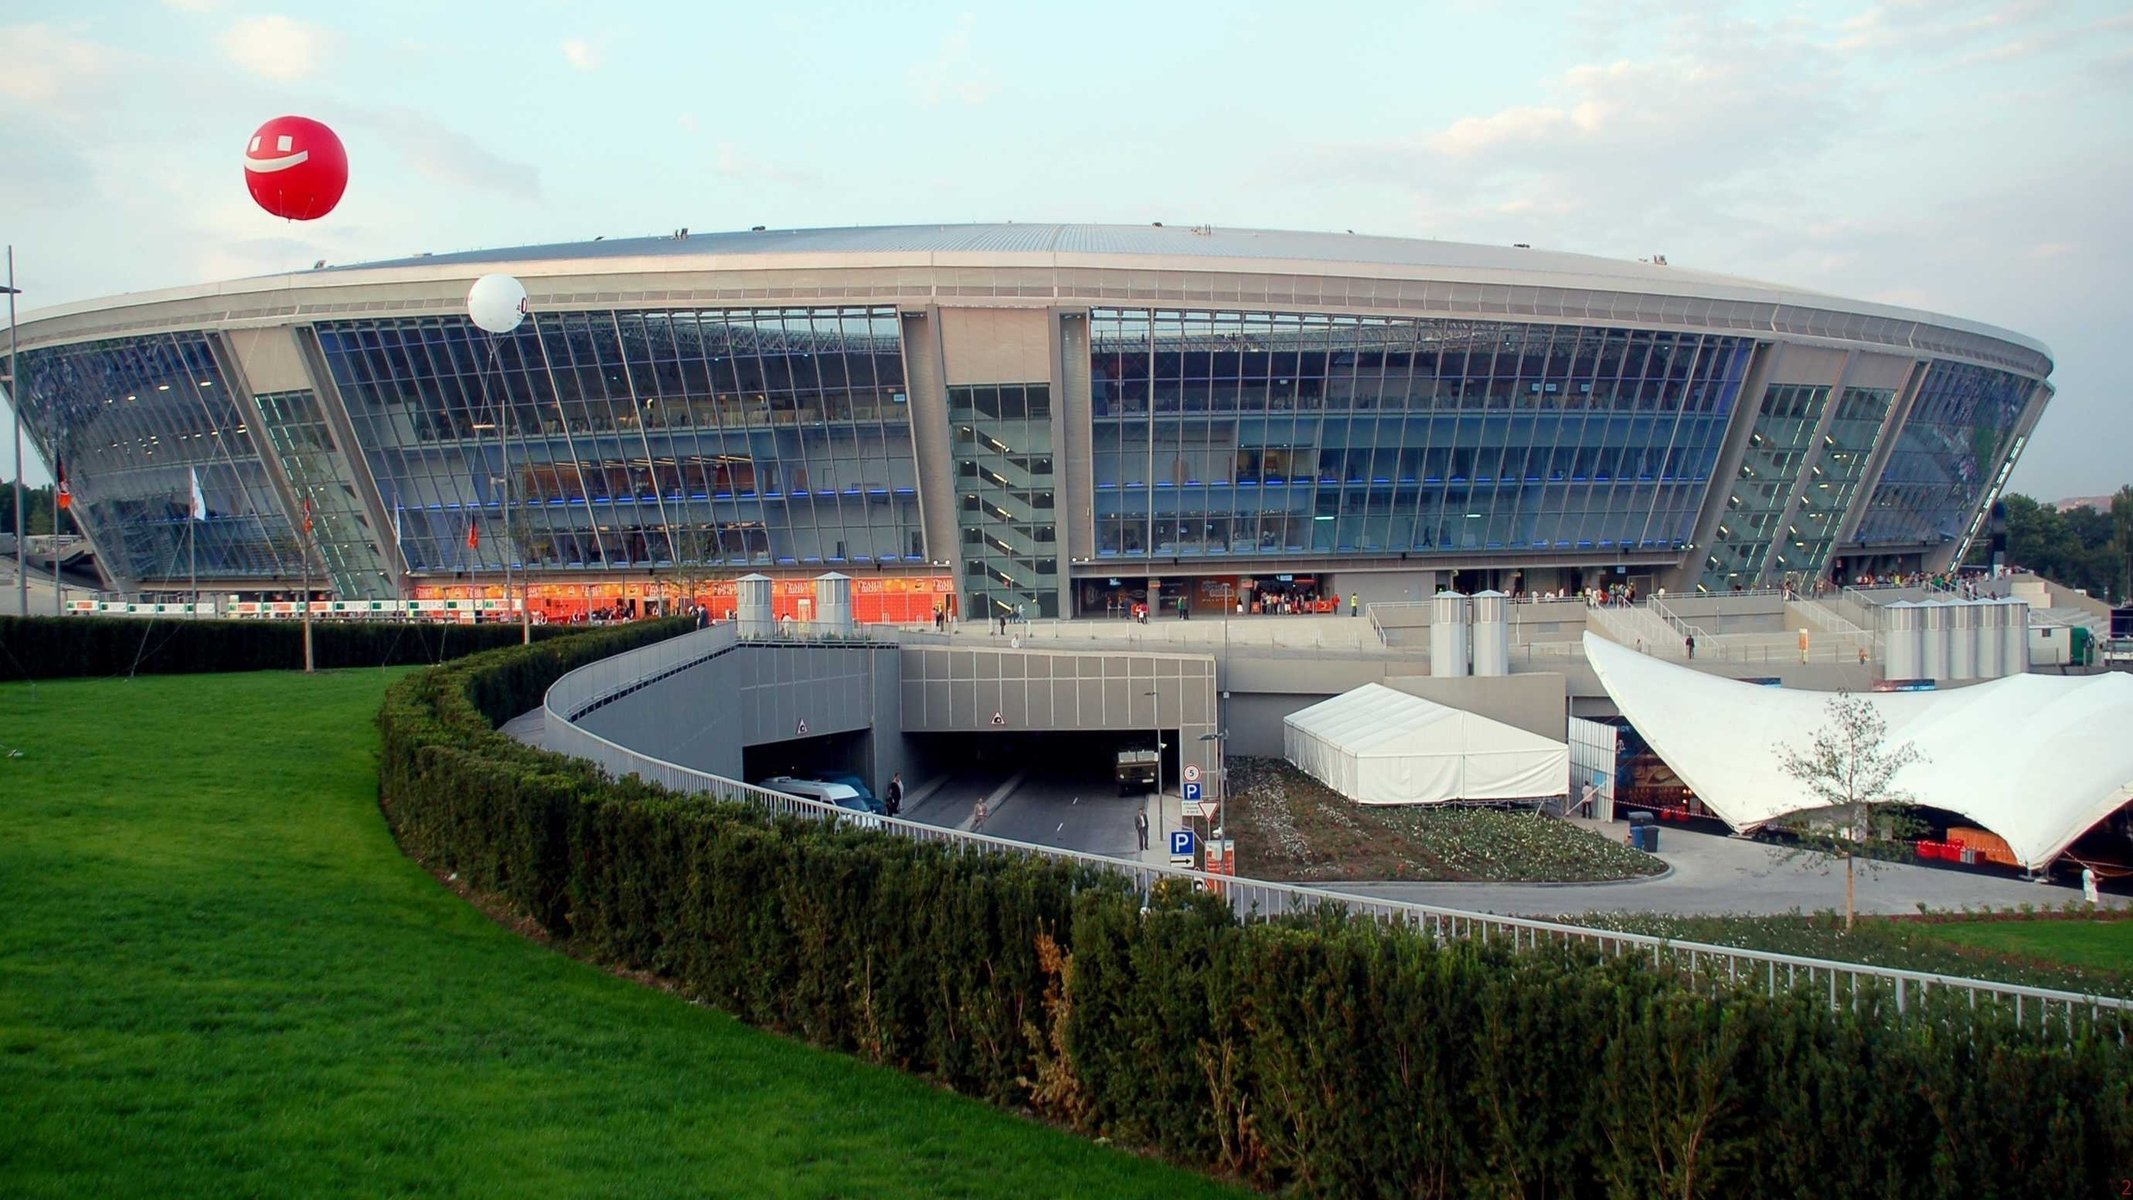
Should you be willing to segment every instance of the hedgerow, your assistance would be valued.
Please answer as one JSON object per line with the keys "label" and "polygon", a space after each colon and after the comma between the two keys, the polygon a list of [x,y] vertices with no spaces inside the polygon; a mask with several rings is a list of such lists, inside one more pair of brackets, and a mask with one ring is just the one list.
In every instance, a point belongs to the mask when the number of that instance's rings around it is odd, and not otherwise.
{"label": "hedgerow", "polygon": [[1315,1196],[2092,1195],[2133,1165],[2133,1066],[2120,1020],[2044,1028],[1945,992],[1895,1008],[1877,996],[1841,1009],[1814,995],[1712,990],[1675,973],[1578,949],[1450,942],[1333,913],[1272,921],[1241,919],[1224,900],[1166,884],[1143,896],[1122,877],[1046,859],[970,851],[684,797],[520,745],[493,732],[496,718],[533,707],[555,677],[635,640],[615,633],[483,654],[417,674],[395,685],[382,712],[381,801],[406,851],[528,915],[572,953],[625,970],[654,972],[679,991],[751,1021],[1100,1136],[1268,1188]]}
{"label": "hedgerow", "polygon": [[[274,620],[177,620],[97,616],[36,617],[0,616],[0,681],[155,674],[185,674],[297,669],[303,662],[301,623]],[[457,625],[340,621],[313,623],[313,663],[320,669],[431,664],[488,649],[521,644],[523,633],[517,625]],[[575,634],[584,627],[537,626],[531,631],[536,642]]]}

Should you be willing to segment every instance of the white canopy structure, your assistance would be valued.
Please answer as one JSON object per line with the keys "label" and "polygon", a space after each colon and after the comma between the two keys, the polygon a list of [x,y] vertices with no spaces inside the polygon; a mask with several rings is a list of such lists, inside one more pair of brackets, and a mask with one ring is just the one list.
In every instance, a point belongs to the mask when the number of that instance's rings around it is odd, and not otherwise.
{"label": "white canopy structure", "polygon": [[1377,684],[1368,684],[1285,717],[1285,754],[1289,761],[1351,799],[1371,805],[1432,804],[1456,801],[1510,801],[1562,795],[1567,791],[1569,762],[1567,744]]}
{"label": "white canopy structure", "polygon": [[[2041,868],[2062,853],[2078,836],[2133,798],[2133,676],[2114,674],[2075,677],[2023,674],[1948,691],[1866,694],[1887,725],[1887,745],[1914,744],[1924,758],[1901,771],[1894,782],[1925,804],[1961,815],[2002,838],[2025,865]],[[1714,676],[1641,654],[1588,632],[1583,640],[1587,658],[1624,717],[1709,810],[1736,830],[1749,830],[1816,804],[1802,785],[1782,772],[1784,748],[1805,749],[1828,720],[1829,693],[1767,687]]]}

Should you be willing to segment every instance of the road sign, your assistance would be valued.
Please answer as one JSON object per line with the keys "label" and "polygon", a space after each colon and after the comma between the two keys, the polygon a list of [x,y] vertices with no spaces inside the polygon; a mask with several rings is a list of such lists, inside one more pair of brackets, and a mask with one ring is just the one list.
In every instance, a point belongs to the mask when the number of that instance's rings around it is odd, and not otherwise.
{"label": "road sign", "polygon": [[997,710],[992,716],[990,723],[994,726],[1004,726],[1006,723],[1003,713]]}
{"label": "road sign", "polygon": [[1183,798],[1187,801],[1199,801],[1202,797],[1202,785],[1196,782],[1187,781],[1182,787]]}
{"label": "road sign", "polygon": [[1183,781],[1188,784],[1197,784],[1201,778],[1201,770],[1199,766],[1194,764],[1188,764],[1183,769]]}
{"label": "road sign", "polygon": [[1188,865],[1193,861],[1196,839],[1192,830],[1173,830],[1169,836],[1170,856],[1173,862]]}
{"label": "road sign", "polygon": [[796,731],[796,736],[805,736],[809,733],[808,725],[805,719],[801,719],[797,722]]}
{"label": "road sign", "polygon": [[1189,818],[1198,818],[1205,815],[1203,803],[1195,799],[1187,798],[1182,802],[1182,814]]}

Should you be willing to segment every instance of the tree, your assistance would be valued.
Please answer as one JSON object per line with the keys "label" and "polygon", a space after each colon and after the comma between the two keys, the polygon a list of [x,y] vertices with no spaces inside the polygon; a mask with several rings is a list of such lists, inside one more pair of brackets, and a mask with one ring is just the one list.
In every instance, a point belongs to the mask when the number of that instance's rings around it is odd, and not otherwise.
{"label": "tree", "polygon": [[1846,876],[1845,931],[1853,928],[1855,862],[1862,852],[1915,835],[1918,825],[1909,810],[1916,797],[1895,784],[1895,777],[1907,766],[1924,758],[1911,742],[1892,748],[1886,746],[1886,723],[1870,699],[1840,691],[1827,704],[1828,720],[1804,751],[1787,746],[1781,749],[1781,765],[1786,774],[1802,783],[1820,804],[1798,815],[1791,824],[1801,852],[1845,860]]}
{"label": "tree", "polygon": [[2116,597],[2121,603],[2133,602],[2133,483],[2121,487],[2113,498],[2110,514],[2114,532],[2112,538],[2113,572],[2118,582]]}

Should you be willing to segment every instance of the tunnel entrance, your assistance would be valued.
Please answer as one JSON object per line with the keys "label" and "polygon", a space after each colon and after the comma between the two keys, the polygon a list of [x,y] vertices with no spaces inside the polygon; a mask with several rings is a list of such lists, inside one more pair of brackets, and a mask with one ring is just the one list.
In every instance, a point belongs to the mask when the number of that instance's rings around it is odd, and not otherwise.
{"label": "tunnel entrance", "polygon": [[[906,778],[923,780],[944,776],[1002,780],[1020,771],[1034,781],[1074,785],[1097,795],[1108,790],[1114,795],[1119,751],[1154,749],[1157,732],[1151,730],[1037,731],[905,734]],[[1162,783],[1173,794],[1178,789],[1179,753],[1177,730],[1163,730]]]}

